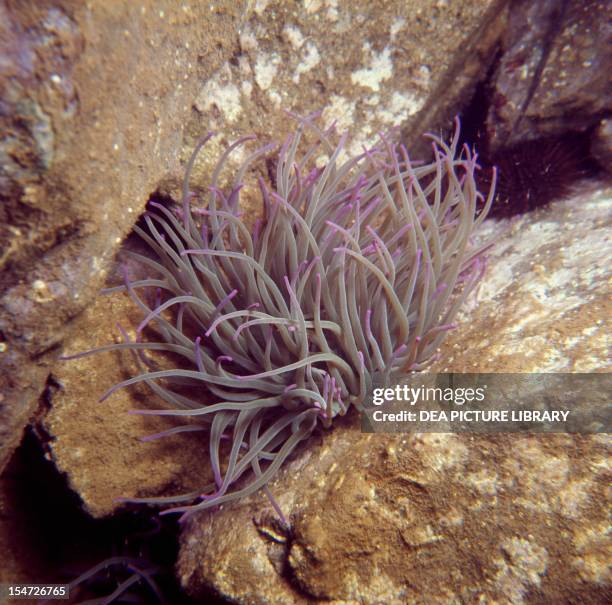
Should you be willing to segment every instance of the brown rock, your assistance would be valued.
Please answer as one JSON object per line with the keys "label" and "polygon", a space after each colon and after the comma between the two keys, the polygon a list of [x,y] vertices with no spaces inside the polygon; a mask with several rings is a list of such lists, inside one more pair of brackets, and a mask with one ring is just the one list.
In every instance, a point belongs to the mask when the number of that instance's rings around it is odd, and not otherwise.
{"label": "brown rock", "polygon": [[[182,584],[195,597],[212,588],[236,603],[291,604],[325,602],[348,604],[527,603],[605,603],[610,579],[610,543],[606,536],[610,473],[610,440],[604,435],[363,434],[354,415],[312,441],[278,474],[270,487],[291,525],[283,529],[263,493],[193,517],[184,529],[178,571]],[[437,371],[605,371],[609,366],[606,337],[609,332],[609,244],[610,190],[581,195],[512,221],[486,222],[481,236],[493,239],[486,278],[460,321],[460,327],[445,341]]]}
{"label": "brown rock", "polygon": [[[321,109],[324,126],[336,121],[339,131],[348,133],[347,150],[359,154],[364,144],[375,143],[378,132],[400,126],[408,143],[420,144],[422,132],[452,125],[451,117],[471,93],[474,84],[493,55],[492,49],[505,22],[504,0],[487,0],[483,2],[393,1],[384,3],[319,0],[302,3],[265,0],[250,3],[252,10],[241,24],[238,50],[201,88],[195,102],[198,112],[189,123],[188,130],[194,140],[209,129],[218,130],[222,134],[206,146],[196,167],[194,183],[200,174],[205,183],[215,162],[228,143],[248,133],[256,133],[263,142],[282,141],[297,125],[282,110],[306,115]],[[231,159],[238,165],[247,155],[237,151]],[[193,146],[189,140],[184,155],[189,154]],[[430,153],[430,143],[420,147]]]}
{"label": "brown rock", "polygon": [[501,604],[528,603],[530,592],[539,594],[544,602],[565,602],[584,594],[583,603],[601,603],[609,573],[605,557],[610,555],[605,536],[609,445],[599,437],[502,435],[485,437],[445,434],[400,435],[363,435],[355,422],[326,434],[281,473],[271,487],[285,513],[290,515],[291,530],[282,532],[266,501],[260,494],[223,510],[196,517],[186,528],[178,567],[181,581],[195,595],[207,585],[237,603],[422,603],[477,602],[478,595]]}
{"label": "brown rock", "polygon": [[[70,486],[79,494],[87,511],[97,517],[111,514],[118,506],[116,499],[178,494],[192,491],[212,480],[206,461],[207,455],[198,433],[194,433],[145,442],[140,439],[172,427],[168,419],[128,414],[129,410],[151,407],[152,395],[148,388],[122,389],[103,402],[98,402],[99,397],[115,384],[140,372],[131,356],[116,351],[58,363],[52,376],[59,389],[52,397],[52,408],[45,420],[45,427],[53,438],[49,448],[58,469],[68,474]],[[134,330],[142,318],[127,294],[120,293],[99,298],[84,314],[79,323],[79,331],[64,352],[68,355],[122,340],[115,322],[121,316],[124,328],[134,339]]]}
{"label": "brown rock", "polygon": [[540,2],[522,0],[513,4],[502,57],[493,81],[493,96],[487,119],[491,148],[493,152],[521,141],[562,135],[568,132],[582,132],[597,124],[612,107],[608,73],[611,60],[610,45],[610,5],[599,0],[547,0]]}
{"label": "brown rock", "polygon": [[594,133],[591,146],[591,152],[601,167],[608,171],[609,176],[612,172],[612,119],[609,118],[601,120]]}
{"label": "brown rock", "polygon": [[53,354],[48,353],[66,334],[66,322],[83,309],[97,292],[110,259],[164,175],[176,169],[182,131],[199,81],[208,77],[229,54],[232,38],[226,34],[235,30],[241,11],[240,5],[230,1],[213,10],[198,2],[144,1],[136,4],[99,1],[80,3],[51,0],[43,2],[0,2],[0,128],[3,134],[0,144],[0,364],[0,469],[17,442],[43,388]]}

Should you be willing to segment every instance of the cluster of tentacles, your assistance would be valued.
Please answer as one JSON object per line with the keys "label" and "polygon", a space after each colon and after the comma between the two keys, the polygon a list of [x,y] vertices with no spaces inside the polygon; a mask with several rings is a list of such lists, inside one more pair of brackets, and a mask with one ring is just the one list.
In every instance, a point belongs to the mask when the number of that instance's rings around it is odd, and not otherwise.
{"label": "cluster of tentacles", "polygon": [[[253,152],[237,172],[234,182],[222,190],[221,175],[230,154],[253,137],[246,137],[231,145],[218,161],[204,202],[190,192],[189,176],[199,149],[212,135],[200,141],[189,162],[183,186],[182,207],[175,211],[151,202],[144,218],[146,227],[135,229],[156,257],[126,252],[148,270],[150,278],[131,281],[126,271],[125,284],[109,290],[126,290],[144,314],[135,339],[96,350],[132,350],[143,372],[113,387],[102,397],[135,383],[146,383],[165,404],[158,409],[139,410],[135,413],[189,418],[189,424],[176,426],[158,436],[202,429],[206,435],[214,482],[197,492],[171,498],[136,499],[129,501],[176,504],[171,510],[189,513],[234,500],[265,487],[297,445],[310,435],[318,424],[327,426],[352,405],[363,408],[373,387],[391,384],[407,372],[419,370],[432,360],[446,332],[454,326],[453,317],[483,272],[482,249],[472,245],[472,235],[487,213],[493,198],[493,187],[485,202],[476,188],[477,157],[465,146],[458,150],[458,125],[450,145],[433,136],[434,161],[423,166],[412,163],[404,147],[381,135],[379,144],[341,163],[345,138],[334,144],[334,129],[321,130],[313,118],[300,118],[298,128],[279,150],[273,187],[259,178],[264,217],[249,230],[240,212],[240,194],[247,171],[270,152],[270,145]],[[175,367],[161,369],[146,356],[146,351],[163,351],[183,360]]]}

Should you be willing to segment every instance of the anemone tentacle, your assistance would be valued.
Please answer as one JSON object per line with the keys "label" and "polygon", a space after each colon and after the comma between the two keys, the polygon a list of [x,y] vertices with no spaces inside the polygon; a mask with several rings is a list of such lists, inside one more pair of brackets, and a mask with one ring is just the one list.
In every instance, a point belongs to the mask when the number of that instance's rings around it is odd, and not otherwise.
{"label": "anemone tentacle", "polygon": [[[206,203],[201,208],[190,190],[190,174],[199,150],[212,134],[200,141],[187,165],[180,208],[176,213],[152,203],[138,232],[158,259],[131,254],[152,274],[149,279],[131,281],[126,272],[124,285],[108,291],[126,290],[143,312],[137,339],[97,350],[132,349],[143,373],[112,387],[103,398],[123,387],[144,381],[164,400],[163,408],[134,413],[198,417],[204,425],[177,426],[147,439],[203,429],[216,482],[202,489],[195,504],[187,497],[131,500],[161,504],[172,501],[182,504],[170,510],[187,514],[228,502],[266,487],[278,469],[319,424],[328,426],[351,406],[362,410],[372,385],[391,384],[407,372],[423,368],[434,357],[461,304],[482,275],[481,251],[470,240],[491,206],[493,191],[482,205],[476,185],[476,155],[466,146],[459,148],[459,124],[449,145],[433,136],[434,161],[421,165],[411,161],[404,147],[381,135],[379,144],[342,164],[344,137],[334,146],[332,129],[321,130],[312,116],[299,119],[297,131],[280,147],[273,190],[259,179],[265,215],[253,231],[247,227],[239,210],[244,177],[251,165],[270,151],[270,145],[251,153],[227,190],[219,184],[230,153],[253,137],[244,137],[226,149],[213,173]],[[184,360],[180,367],[156,370],[146,362],[145,350],[166,351]],[[207,391],[202,403],[185,396],[180,390],[187,384]],[[316,141],[300,154],[307,133]],[[329,158],[323,167],[313,165],[320,154]],[[223,439],[231,442],[229,449],[221,447]]]}

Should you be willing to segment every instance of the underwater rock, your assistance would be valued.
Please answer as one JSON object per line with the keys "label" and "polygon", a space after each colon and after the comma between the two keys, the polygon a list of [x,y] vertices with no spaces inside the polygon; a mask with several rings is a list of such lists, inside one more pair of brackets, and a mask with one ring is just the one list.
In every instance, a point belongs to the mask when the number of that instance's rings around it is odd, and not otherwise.
{"label": "underwater rock", "polygon": [[612,197],[610,188],[597,191],[585,191],[570,198],[510,220],[487,220],[480,231],[480,237],[496,241],[489,253],[487,272],[470,306],[469,300],[457,317],[459,328],[449,334],[443,346],[442,359],[431,369],[443,372],[578,372],[609,371],[609,320],[612,310],[608,287],[611,271],[609,259],[611,250],[610,236]]}
{"label": "underwater rock", "polygon": [[[610,439],[604,435],[543,434],[539,435],[410,434],[388,435],[362,433],[356,416],[339,421],[332,430],[313,439],[278,475],[269,487],[291,525],[284,529],[262,493],[187,520],[183,534],[177,574],[188,592],[196,597],[212,589],[235,603],[295,604],[321,602],[350,604],[426,602],[443,604],[484,598],[504,605],[528,603],[536,593],[543,602],[601,603],[609,580],[606,501],[610,475]],[[612,316],[606,283],[609,277],[610,190],[581,194],[513,220],[486,221],[481,237],[494,239],[486,275],[477,293],[478,306],[466,305],[458,327],[445,341],[436,371],[467,372],[608,371],[605,318]]]}
{"label": "underwater rock", "polygon": [[[209,482],[212,476],[198,432],[176,437],[143,442],[142,438],[162,431],[172,426],[166,420],[129,414],[129,410],[146,407],[153,396],[148,388],[123,389],[105,402],[99,403],[98,398],[106,390],[119,381],[139,373],[138,367],[131,356],[107,353],[59,363],[54,370],[53,379],[58,386],[52,396],[52,407],[44,421],[45,430],[53,437],[48,446],[57,468],[66,473],[71,488],[80,496],[84,508],[95,518],[111,514],[121,505],[116,499],[125,497],[164,495],[188,492]],[[115,341],[118,332],[116,321],[120,316],[123,329],[132,335],[142,318],[131,299],[125,293],[116,293],[99,298],[80,318],[80,331],[71,341],[66,353],[74,353]]]}
{"label": "underwater rock", "polygon": [[563,136],[566,132],[583,132],[598,124],[599,120],[612,110],[612,97],[609,86],[610,46],[610,6],[598,0],[549,0],[538,2],[521,0],[513,5],[503,48],[503,53],[492,82],[492,96],[487,121],[491,150],[494,154],[501,148],[511,147],[521,141]]}
{"label": "underwater rock", "polygon": [[65,3],[58,0],[44,3],[0,3],[0,128],[3,134],[0,145],[0,351],[0,469],[14,449],[44,387],[54,353],[49,351],[67,334],[67,322],[90,303],[104,281],[106,267],[162,177],[177,168],[182,131],[199,83],[213,72],[229,55],[232,40],[227,33],[236,29],[241,8],[234,2],[222,3],[212,12],[208,4],[166,1]]}
{"label": "underwater rock", "polygon": [[612,119],[608,118],[601,120],[594,133],[591,144],[591,153],[598,163],[602,167],[607,171],[608,176],[612,175]]}
{"label": "underwater rock", "polygon": [[184,532],[178,568],[181,581],[193,596],[208,586],[236,603],[418,603],[426,593],[428,605],[470,600],[481,594],[501,604],[525,603],[531,591],[543,595],[544,602],[570,602],[572,596],[604,593],[606,577],[606,486],[610,478],[610,445],[603,436],[539,435],[508,435],[486,436],[443,434],[399,435],[367,435],[360,432],[358,421],[330,433],[287,467],[270,487],[291,523],[291,531],[283,531],[264,498],[251,498],[225,509],[191,519]]}
{"label": "underwater rock", "polygon": [[[279,0],[265,0],[251,3],[251,11],[241,23],[237,52],[210,78],[203,82],[195,103],[198,113],[194,114],[187,127],[188,138],[182,155],[187,158],[197,138],[210,129],[221,131],[224,136],[211,142],[202,152],[194,170],[194,182],[205,179],[228,142],[253,131],[263,140],[284,140],[293,127],[283,110],[305,115],[323,109],[323,121],[327,126],[336,119],[339,132],[348,131],[347,150],[354,154],[361,153],[363,144],[372,144],[380,133],[399,126],[415,157],[431,154],[431,144],[421,140],[421,134],[451,125],[449,119],[471,95],[476,82],[494,55],[493,49],[505,24],[504,0],[438,2],[431,0],[394,1],[382,3],[320,0],[303,3],[290,3]],[[242,158],[237,156],[229,161],[240,165]]]}

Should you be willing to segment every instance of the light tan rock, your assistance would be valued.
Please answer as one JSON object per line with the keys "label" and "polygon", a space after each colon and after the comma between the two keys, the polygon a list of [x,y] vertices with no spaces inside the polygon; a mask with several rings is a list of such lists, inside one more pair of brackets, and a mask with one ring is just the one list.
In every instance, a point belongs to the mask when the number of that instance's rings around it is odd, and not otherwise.
{"label": "light tan rock", "polygon": [[[422,0],[373,3],[366,0],[319,0],[302,3],[277,0],[260,0],[249,3],[250,10],[241,24],[236,52],[212,77],[203,82],[195,103],[197,112],[189,122],[184,158],[190,153],[196,138],[211,129],[220,134],[204,148],[194,171],[194,182],[200,180],[205,183],[216,160],[229,143],[249,133],[257,134],[261,142],[282,141],[295,130],[296,122],[286,115],[285,110],[305,116],[322,110],[322,124],[328,126],[335,121],[340,132],[347,132],[347,152],[361,154],[363,145],[376,143],[378,134],[399,126],[407,143],[420,145],[422,132],[451,126],[453,116],[468,99],[494,53],[493,48],[505,24],[504,0],[484,0],[480,2]],[[246,151],[236,151],[230,159],[230,164],[238,165],[246,156]],[[424,143],[416,155],[430,154],[430,143]]]}
{"label": "light tan rock", "polygon": [[486,221],[478,237],[495,242],[488,256],[489,267],[486,276],[473,297],[458,316],[459,329],[450,333],[444,344],[442,360],[432,367],[432,371],[478,372],[494,371],[499,372],[576,372],[609,371],[609,335],[611,330],[612,302],[610,295],[610,256],[612,249],[610,239],[612,196],[609,188],[595,192],[588,190],[567,200],[555,202],[550,206],[511,220]]}
{"label": "light tan rock", "polygon": [[[140,372],[130,354],[108,352],[59,363],[54,370],[53,380],[59,387],[52,397],[52,408],[44,422],[53,439],[49,446],[55,463],[59,470],[67,473],[70,485],[80,496],[86,510],[96,517],[108,515],[118,507],[117,499],[176,494],[189,492],[210,481],[206,459],[207,455],[198,432],[143,443],[141,438],[170,428],[173,424],[166,419],[129,414],[129,410],[150,407],[153,396],[147,388],[119,390],[103,403],[97,400],[113,385]],[[116,322],[120,316],[124,328],[134,339],[134,331],[141,318],[127,294],[120,293],[100,298],[86,311],[79,324],[80,329],[64,352],[68,355],[122,340]]]}
{"label": "light tan rock", "polygon": [[528,593],[536,591],[552,603],[583,593],[603,596],[609,576],[610,545],[606,533],[610,443],[600,437],[503,435],[485,436],[443,434],[401,435],[364,435],[356,421],[324,435],[281,472],[271,488],[290,521],[290,530],[284,532],[262,494],[220,510],[193,518],[184,532],[178,569],[181,581],[193,595],[210,586],[237,603],[415,603],[492,602],[503,604],[529,603]]}

